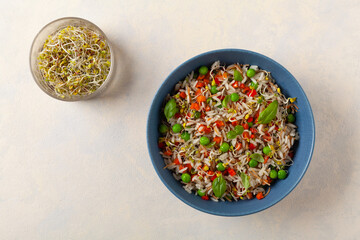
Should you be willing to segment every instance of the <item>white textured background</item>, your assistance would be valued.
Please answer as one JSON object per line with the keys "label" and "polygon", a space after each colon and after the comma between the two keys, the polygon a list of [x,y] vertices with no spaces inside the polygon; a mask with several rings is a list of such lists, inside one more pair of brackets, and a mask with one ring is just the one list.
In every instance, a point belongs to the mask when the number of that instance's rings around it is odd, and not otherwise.
{"label": "white textured background", "polygon": [[[7,1],[1,3],[0,18],[0,195],[0,239],[181,239],[230,239],[359,239],[360,211],[359,107],[360,75],[360,4],[359,0],[345,1],[322,1],[316,0],[282,1],[95,1]],[[204,51],[230,47],[253,50],[271,57],[286,67],[297,79],[305,90],[313,108],[316,122],[316,147],[311,164],[303,180],[289,196],[273,207],[257,214],[238,218],[226,218],[209,215],[190,208],[172,195],[165,187],[155,173],[147,152],[145,134],[147,113],[153,96],[165,77],[182,62]],[[31,43],[37,32],[50,21],[63,16],[78,16],[94,22],[106,33],[118,50],[118,61],[122,66],[110,88],[96,99],[84,102],[67,103],[54,100],[42,92],[33,81],[29,68],[28,60]]]}

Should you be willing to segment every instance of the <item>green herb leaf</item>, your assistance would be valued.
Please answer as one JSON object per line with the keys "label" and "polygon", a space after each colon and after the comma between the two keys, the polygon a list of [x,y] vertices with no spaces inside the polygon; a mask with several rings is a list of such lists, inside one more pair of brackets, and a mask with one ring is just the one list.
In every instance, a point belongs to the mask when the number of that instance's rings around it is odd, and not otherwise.
{"label": "green herb leaf", "polygon": [[250,155],[250,158],[256,160],[258,162],[259,162],[263,163],[264,161],[264,159],[262,155],[258,153],[253,153],[255,154]]}
{"label": "green herb leaf", "polygon": [[249,176],[247,175],[243,172],[241,172],[240,176],[244,187],[245,189],[246,192],[249,187],[250,187]]}
{"label": "green herb leaf", "polygon": [[238,70],[235,69],[234,72],[234,80],[237,81],[242,81],[243,79],[242,75],[241,74]]}
{"label": "green herb leaf", "polygon": [[170,99],[166,104],[164,110],[164,114],[168,121],[169,121],[169,119],[173,117],[178,111],[179,113],[179,109],[177,108],[175,99]]}
{"label": "green herb leaf", "polygon": [[217,142],[212,142],[207,145],[205,146],[208,148],[209,148],[213,147],[216,143]]}
{"label": "green herb leaf", "polygon": [[231,97],[232,96],[229,95],[225,96],[225,97],[222,102],[222,106],[226,108],[228,103],[231,99]]}
{"label": "green herb leaf", "polygon": [[263,124],[267,124],[271,122],[276,116],[277,111],[278,107],[278,101],[276,100],[274,101],[267,106],[269,107],[266,108],[259,114],[258,123]]}
{"label": "green herb leaf", "polygon": [[221,175],[214,179],[212,186],[213,191],[215,196],[219,198],[225,193],[226,189],[226,181]]}

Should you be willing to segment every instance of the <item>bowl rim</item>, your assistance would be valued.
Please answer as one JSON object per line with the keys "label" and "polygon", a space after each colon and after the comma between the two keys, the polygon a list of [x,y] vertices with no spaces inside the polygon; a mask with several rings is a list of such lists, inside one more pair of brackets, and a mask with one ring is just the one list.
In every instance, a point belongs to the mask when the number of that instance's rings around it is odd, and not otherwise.
{"label": "bowl rim", "polygon": [[[182,63],[173,70],[170,73],[161,84],[157,90],[153,98],[149,109],[147,121],[146,137],[148,150],[149,155],[153,166],[158,176],[162,182],[170,192],[174,194],[177,198],[189,206],[198,210],[202,212],[217,216],[234,217],[243,216],[253,214],[267,209],[273,206],[279,202],[291,193],[297,186],[304,176],[310,164],[313,155],[315,144],[315,139],[316,135],[315,124],[313,113],[310,103],[304,91],[299,83],[293,75],[284,67],[279,63],[272,59],[262,54],[252,51],[243,49],[231,48],[225,48],[223,49],[218,49],[205,52],[202,53],[190,58]],[[309,124],[311,127],[311,147],[305,167],[302,170],[299,178],[293,183],[289,186],[287,190],[282,197],[278,198],[274,201],[255,210],[248,210],[241,213],[223,213],[200,207],[186,199],[182,198],[176,191],[172,189],[164,178],[161,174],[159,170],[156,166],[151,152],[150,140],[150,130],[151,126],[150,120],[152,112],[155,106],[155,101],[160,93],[160,91],[169,80],[177,71],[190,62],[202,57],[208,55],[225,52],[235,52],[239,53],[243,53],[252,54],[265,59],[266,61],[270,61],[288,74],[293,78],[295,83],[304,96],[305,101],[304,103],[309,110],[309,115],[311,124]]]}
{"label": "bowl rim", "polygon": [[[42,27],[35,36],[32,42],[30,50],[29,59],[30,72],[31,72],[33,79],[40,89],[49,96],[57,100],[68,102],[75,102],[89,99],[94,97],[102,93],[106,88],[112,77],[114,70],[114,58],[115,60],[114,53],[111,42],[101,28],[92,22],[86,19],[78,17],[73,17],[69,16],[67,17],[63,17],[53,20]],[[99,88],[92,93],[78,98],[70,98],[72,99],[61,98],[51,94],[43,89],[43,86],[38,82],[36,77],[32,69],[32,54],[34,47],[35,43],[39,36],[46,28],[55,23],[64,20],[77,20],[86,22],[91,25],[92,25],[97,29],[93,29],[98,32],[103,36],[107,43],[110,51],[110,59],[111,61],[110,66],[110,70],[106,78]]]}

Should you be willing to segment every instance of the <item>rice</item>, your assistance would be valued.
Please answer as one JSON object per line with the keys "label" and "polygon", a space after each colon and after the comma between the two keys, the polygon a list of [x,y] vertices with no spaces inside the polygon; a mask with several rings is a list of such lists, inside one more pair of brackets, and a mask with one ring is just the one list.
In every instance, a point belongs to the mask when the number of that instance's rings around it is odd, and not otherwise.
{"label": "rice", "polygon": [[[202,196],[204,200],[223,201],[234,201],[250,199],[256,196],[259,200],[267,195],[270,183],[274,181],[274,171],[282,178],[286,178],[286,170],[292,163],[294,141],[299,138],[294,121],[294,114],[298,110],[294,102],[295,98],[286,98],[282,93],[269,72],[261,69],[257,66],[234,64],[227,66],[222,66],[217,60],[206,73],[199,75],[194,71],[176,85],[172,94],[166,97],[165,104],[174,99],[171,106],[162,108],[162,135],[159,139],[160,152],[168,169],[173,172],[175,179],[180,181],[187,192]],[[266,112],[271,121],[263,120]],[[217,189],[216,183],[221,183],[223,188]],[[264,148],[268,148],[270,152],[266,154]],[[247,76],[250,71],[256,74]],[[259,116],[263,117],[259,123]],[[201,140],[209,142],[204,144]],[[243,128],[243,132],[237,130]],[[226,151],[227,143],[229,147]]]}

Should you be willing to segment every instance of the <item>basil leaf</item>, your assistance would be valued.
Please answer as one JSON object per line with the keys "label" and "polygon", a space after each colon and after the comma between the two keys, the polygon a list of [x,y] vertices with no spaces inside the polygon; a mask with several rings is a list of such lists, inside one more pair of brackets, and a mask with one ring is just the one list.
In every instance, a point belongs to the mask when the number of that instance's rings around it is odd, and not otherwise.
{"label": "basil leaf", "polygon": [[249,176],[242,172],[240,173],[242,174],[240,174],[243,185],[245,189],[246,192],[249,187],[250,187]]}
{"label": "basil leaf", "polygon": [[259,114],[258,123],[262,124],[266,124],[271,122],[276,116],[277,111],[278,107],[278,101],[276,100],[274,101],[267,106],[269,107],[266,108]]}
{"label": "basil leaf", "polygon": [[241,74],[238,70],[235,69],[234,72],[234,80],[237,81],[242,81],[243,79],[242,75]]}
{"label": "basil leaf", "polygon": [[209,148],[213,147],[216,143],[217,142],[212,142],[207,145],[205,146],[208,148]]}
{"label": "basil leaf", "polygon": [[226,181],[221,175],[214,179],[212,186],[213,191],[215,196],[219,198],[225,193],[226,189]]}
{"label": "basil leaf", "polygon": [[255,154],[250,155],[250,158],[256,160],[258,162],[259,162],[263,163],[264,161],[264,159],[262,155],[258,153],[253,153]]}
{"label": "basil leaf", "polygon": [[179,110],[176,105],[176,103],[175,99],[170,99],[166,104],[164,110],[164,114],[168,121],[169,121],[169,119],[173,117]]}
{"label": "basil leaf", "polygon": [[227,107],[228,102],[230,101],[231,97],[232,96],[229,95],[225,96],[225,97],[222,102],[222,106],[225,107]]}

